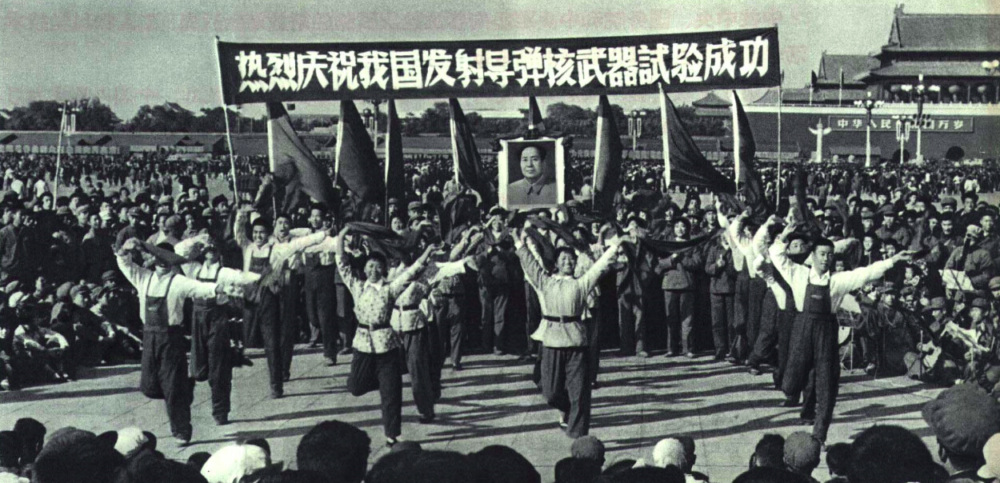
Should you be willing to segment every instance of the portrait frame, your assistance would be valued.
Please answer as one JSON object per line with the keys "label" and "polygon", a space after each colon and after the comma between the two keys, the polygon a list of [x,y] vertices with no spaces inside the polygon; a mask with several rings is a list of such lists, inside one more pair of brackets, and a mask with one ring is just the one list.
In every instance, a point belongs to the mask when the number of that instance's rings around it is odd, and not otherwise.
{"label": "portrait frame", "polygon": [[[521,138],[500,141],[501,149],[497,156],[498,172],[498,185],[499,205],[504,208],[510,210],[548,208],[553,208],[565,202],[565,149],[562,136],[558,138],[546,137],[535,139]],[[552,173],[554,178],[555,192],[551,198],[547,197],[543,202],[528,203],[515,199],[511,199],[510,185],[522,179],[520,164],[520,154],[526,147],[536,146],[544,148],[546,152],[545,163],[551,163]]]}

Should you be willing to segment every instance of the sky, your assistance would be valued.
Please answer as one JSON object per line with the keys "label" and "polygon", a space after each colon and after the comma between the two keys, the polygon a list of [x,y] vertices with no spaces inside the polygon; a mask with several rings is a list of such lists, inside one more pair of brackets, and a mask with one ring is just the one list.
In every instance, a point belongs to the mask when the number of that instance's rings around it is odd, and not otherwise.
{"label": "sky", "polygon": [[[193,111],[220,105],[220,86],[213,37],[228,41],[337,42],[562,38],[673,33],[778,26],[781,62],[786,86],[800,87],[808,83],[810,70],[817,70],[822,51],[834,54],[874,53],[887,41],[896,0],[815,1],[713,0],[561,0],[557,1],[491,0],[325,0],[0,0],[0,110],[27,104],[30,100],[98,97],[124,119],[131,118],[141,105],[174,101]],[[994,0],[914,1],[904,9],[910,13],[1000,13],[1000,5]],[[527,108],[526,99],[463,99],[465,110]],[[611,101],[629,109],[658,106],[654,95],[612,96]],[[334,102],[297,103],[297,113],[336,113]],[[539,97],[541,109],[556,101],[596,106],[597,100],[584,97]],[[397,102],[400,112],[421,112],[435,100],[410,100]],[[673,95],[676,103],[689,103],[703,94]],[[246,115],[262,115],[262,106],[244,106]],[[762,93],[758,90],[740,95],[752,101]]]}

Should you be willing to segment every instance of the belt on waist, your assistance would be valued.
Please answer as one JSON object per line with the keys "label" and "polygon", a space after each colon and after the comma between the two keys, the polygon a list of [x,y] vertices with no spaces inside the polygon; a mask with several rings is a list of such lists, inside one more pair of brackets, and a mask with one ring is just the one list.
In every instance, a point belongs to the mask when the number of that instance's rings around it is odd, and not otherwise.
{"label": "belt on waist", "polygon": [[582,317],[578,316],[553,316],[543,315],[541,319],[552,322],[563,323],[580,322]]}
{"label": "belt on waist", "polygon": [[378,330],[389,329],[392,327],[388,323],[376,325],[373,326],[359,323],[359,329],[365,329],[371,331]]}
{"label": "belt on waist", "polygon": [[411,305],[399,306],[394,306],[393,310],[404,311],[411,311],[419,309],[419,304],[409,304]]}

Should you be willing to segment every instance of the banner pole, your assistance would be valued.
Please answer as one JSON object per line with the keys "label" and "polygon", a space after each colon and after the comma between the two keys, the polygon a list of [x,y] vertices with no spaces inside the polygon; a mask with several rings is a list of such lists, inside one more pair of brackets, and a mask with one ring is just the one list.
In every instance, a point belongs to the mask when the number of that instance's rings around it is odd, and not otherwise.
{"label": "banner pole", "polygon": [[55,209],[55,200],[58,199],[59,179],[61,168],[62,135],[66,128],[66,114],[68,107],[68,103],[64,102],[64,104],[61,115],[61,119],[57,144],[57,158],[56,169],[54,177],[53,202],[53,209]]}
{"label": "banner pole", "polygon": [[225,101],[225,96],[223,91],[224,87],[224,83],[222,78],[221,63],[219,52],[219,36],[215,36],[215,48],[216,64],[219,68],[220,88],[220,99],[226,132],[226,136],[230,162],[231,166],[231,170],[232,186],[234,194],[234,204],[238,206],[239,200],[239,194],[237,184],[237,174],[231,133],[230,124],[228,118],[228,107]]}
{"label": "banner pole", "polygon": [[781,172],[782,164],[782,149],[781,138],[782,116],[782,94],[783,72],[779,80],[778,90],[777,124],[777,180],[776,178],[777,185],[776,204],[775,209],[776,211],[780,209],[781,192],[782,182]]}

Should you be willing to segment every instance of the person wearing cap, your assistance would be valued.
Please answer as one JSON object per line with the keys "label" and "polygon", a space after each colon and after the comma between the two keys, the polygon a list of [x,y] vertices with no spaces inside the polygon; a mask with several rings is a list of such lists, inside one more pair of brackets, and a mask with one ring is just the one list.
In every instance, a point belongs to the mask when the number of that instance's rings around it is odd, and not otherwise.
{"label": "person wearing cap", "polygon": [[875,230],[875,234],[884,244],[892,240],[901,247],[908,247],[913,236],[909,229],[905,226],[897,223],[897,219],[896,212],[892,209],[882,210],[882,223],[880,227]]}
{"label": "person wearing cap", "polygon": [[185,228],[183,219],[180,216],[168,214],[161,214],[159,220],[159,231],[147,237],[146,242],[155,246],[161,243],[168,243],[175,246],[182,239]]}
{"label": "person wearing cap", "polygon": [[951,254],[955,249],[963,244],[963,239],[956,229],[953,215],[946,215],[942,214],[940,218],[940,233],[936,235],[932,235],[924,239],[924,246],[930,251],[925,259],[929,268],[939,269],[943,268]]}
{"label": "person wearing cap", "polygon": [[733,318],[735,281],[737,274],[732,262],[731,250],[728,237],[723,236],[711,241],[705,256],[705,272],[710,278],[710,299],[712,331],[715,350],[715,361],[723,361],[732,342],[731,338],[735,335],[728,332]]}
{"label": "person wearing cap", "polygon": [[23,204],[18,203],[13,205],[6,211],[10,217],[10,221],[0,231],[0,281],[13,280],[29,281],[36,272],[38,265],[36,258],[36,234],[32,225],[31,216]]}
{"label": "person wearing cap", "polygon": [[478,271],[479,298],[482,309],[482,350],[491,351],[497,356],[512,352],[511,343],[514,335],[512,325],[508,323],[512,295],[516,286],[523,278],[520,273],[518,261],[513,249],[513,244],[504,221],[506,212],[496,206],[490,213],[482,238],[483,242],[477,248],[476,264]]}
{"label": "person wearing cap", "polygon": [[123,243],[130,238],[143,239],[149,237],[148,229],[144,221],[143,214],[138,206],[132,206],[127,209],[126,215],[127,219],[127,225],[119,230],[116,236],[114,248],[119,249]]}
{"label": "person wearing cap", "polygon": [[589,430],[591,409],[590,404],[591,387],[587,351],[588,339],[581,318],[585,310],[588,297],[619,251],[622,242],[619,236],[611,239],[606,250],[582,277],[575,278],[576,253],[568,247],[559,249],[556,255],[557,274],[549,275],[533,253],[531,247],[535,242],[525,242],[525,234],[521,232],[514,236],[514,241],[525,278],[537,292],[542,310],[542,322],[532,338],[542,342],[539,385],[548,404],[560,411],[560,426],[565,428],[567,435],[574,438],[586,435]]}
{"label": "person wearing cap", "polygon": [[796,228],[790,222],[770,247],[769,254],[774,267],[791,289],[793,301],[798,312],[793,329],[790,355],[783,383],[785,394],[796,393],[802,389],[807,381],[809,372],[814,370],[816,398],[816,418],[812,435],[821,442],[825,442],[832,417],[838,386],[840,367],[837,345],[837,325],[835,313],[845,295],[883,276],[885,272],[901,261],[908,261],[913,257],[911,252],[901,252],[890,259],[846,272],[830,274],[834,252],[834,243],[826,239],[820,239],[815,242],[811,255],[811,268],[794,262],[788,255],[788,238]]}
{"label": "person wearing cap", "polygon": [[[337,358],[337,350],[338,333],[336,313],[335,265],[331,251],[313,250],[303,254],[305,313],[312,330],[310,347],[316,347],[322,344],[324,357],[328,366],[336,365]],[[311,208],[308,223],[312,232],[326,232],[325,219],[329,216],[321,206],[316,205]]]}
{"label": "person wearing cap", "polygon": [[969,278],[973,287],[978,290],[987,289],[989,280],[997,273],[997,268],[991,255],[981,246],[982,236],[982,229],[977,225],[967,225],[964,243],[953,251],[945,263],[944,268],[964,272]]}
{"label": "person wearing cap", "polygon": [[973,385],[961,384],[945,390],[922,408],[922,416],[936,438],[938,445],[938,457],[950,474],[949,482],[984,481],[976,477],[978,470],[985,464],[984,453],[991,438],[1000,431],[1000,406],[996,399]]}
{"label": "person wearing cap", "polygon": [[256,344],[255,337],[258,331],[263,340],[268,365],[272,399],[283,397],[283,383],[290,380],[290,368],[294,345],[298,337],[297,307],[298,288],[289,272],[298,268],[301,263],[300,255],[305,249],[323,242],[329,236],[324,232],[306,234],[309,230],[291,230],[289,216],[281,215],[276,218],[273,232],[264,220],[259,218],[252,223],[252,239],[247,237],[245,230],[245,222],[251,208],[247,207],[238,212],[234,221],[234,234],[236,242],[243,251],[243,270],[259,274],[277,272],[255,291],[257,302],[247,304],[252,314],[245,323],[245,345],[250,348]]}
{"label": "person wearing cap", "polygon": [[353,341],[354,353],[347,382],[348,391],[356,398],[374,390],[380,390],[382,421],[387,446],[393,446],[399,439],[401,431],[402,383],[403,362],[401,357],[399,336],[391,325],[392,309],[398,298],[419,273],[423,271],[431,254],[438,248],[430,244],[414,263],[402,270],[390,281],[386,279],[387,264],[384,256],[377,253],[371,254],[365,264],[365,280],[357,277],[345,257],[344,242],[345,236],[352,229],[348,224],[333,241],[337,269],[356,302],[355,311],[358,321],[358,329]]}
{"label": "person wearing cap", "polygon": [[[197,381],[208,381],[212,395],[212,415],[218,425],[227,424],[230,410],[230,396],[232,387],[233,353],[230,347],[230,329],[227,323],[228,311],[224,300],[206,299],[197,299],[192,302],[191,321],[191,347],[189,367],[189,377]],[[223,267],[217,247],[209,235],[205,234],[179,242],[174,248],[175,253],[191,261],[180,265],[181,273],[196,281],[234,286],[252,284],[260,279],[260,274]]]}
{"label": "person wearing cap", "polygon": [[[186,299],[212,299],[222,292],[222,285],[197,281],[177,273],[177,266],[187,260],[173,253],[173,246],[166,244],[155,246],[144,244],[133,238],[125,242],[118,254],[118,266],[124,276],[138,292],[141,318],[144,327],[143,334],[142,369],[140,389],[143,394],[152,399],[164,399],[172,433],[182,446],[188,444],[192,436],[190,408],[193,397],[193,382],[187,375],[185,343],[183,329],[183,307]],[[141,250],[146,266],[140,266],[132,261],[131,252]]]}

